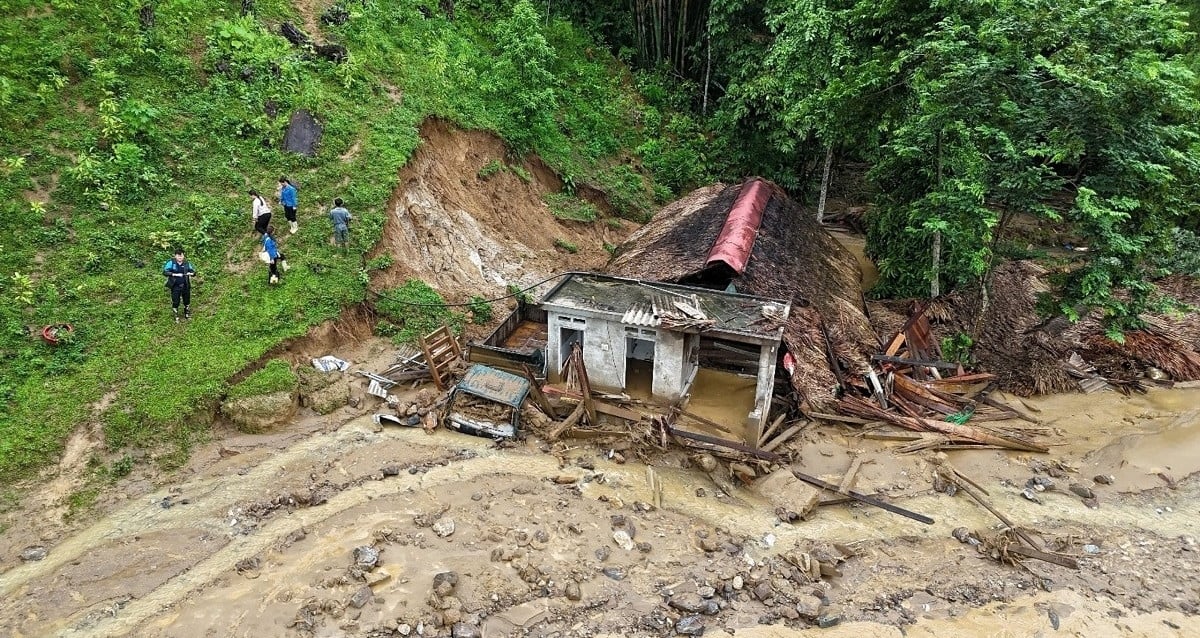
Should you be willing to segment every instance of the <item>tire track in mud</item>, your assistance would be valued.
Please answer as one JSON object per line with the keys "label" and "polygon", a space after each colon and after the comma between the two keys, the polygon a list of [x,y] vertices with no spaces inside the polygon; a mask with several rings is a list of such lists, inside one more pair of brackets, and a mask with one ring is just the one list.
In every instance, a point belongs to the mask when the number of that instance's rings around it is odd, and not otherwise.
{"label": "tire track in mud", "polygon": [[[57,623],[61,636],[122,636],[221,577],[239,561],[261,553],[302,528],[310,529],[343,512],[378,497],[460,483],[471,483],[488,476],[547,478],[566,473],[584,474],[580,468],[562,468],[555,456],[533,452],[495,450],[489,441],[453,434],[430,437],[419,431],[388,429],[375,434],[368,419],[355,420],[334,433],[312,436],[263,461],[244,474],[206,478],[182,484],[194,501],[191,506],[164,510],[154,503],[124,508],[55,547],[45,561],[25,564],[0,576],[0,595],[8,596],[23,584],[48,575],[92,549],[152,529],[191,526],[215,528],[228,535],[223,512],[239,502],[268,495],[270,482],[295,464],[337,460],[358,449],[387,440],[400,441],[432,454],[470,451],[475,457],[433,467],[421,473],[350,485],[322,505],[294,510],[286,517],[267,516],[260,527],[248,535],[234,535],[227,544],[109,617],[93,620],[94,608],[84,608]],[[665,486],[664,509],[696,521],[723,527],[735,534],[761,539],[769,532],[782,549],[804,539],[862,540],[920,535],[929,538],[946,538],[957,525],[980,528],[991,526],[995,521],[966,499],[927,493],[903,500],[905,507],[934,515],[939,521],[933,526],[922,526],[880,511],[840,507],[825,509],[814,519],[798,525],[777,525],[772,508],[746,492],[737,494],[740,504],[695,496],[694,488],[708,479],[687,470],[656,469]],[[1142,495],[1129,496],[1090,511],[1075,501],[1038,505],[1021,500],[1016,494],[998,494],[991,500],[1020,524],[1051,530],[1059,526],[1124,527],[1144,529],[1165,536],[1194,533],[1200,524],[1192,506],[1198,496],[1195,481],[1187,481],[1178,491],[1154,495],[1154,506]],[[651,500],[642,465],[599,463],[596,471],[605,474],[606,483],[584,482],[584,495],[593,498],[610,494],[626,501]],[[1155,506],[1172,506],[1176,511],[1165,516],[1148,516]],[[413,465],[440,459],[424,457]],[[771,553],[764,543],[762,553]]]}

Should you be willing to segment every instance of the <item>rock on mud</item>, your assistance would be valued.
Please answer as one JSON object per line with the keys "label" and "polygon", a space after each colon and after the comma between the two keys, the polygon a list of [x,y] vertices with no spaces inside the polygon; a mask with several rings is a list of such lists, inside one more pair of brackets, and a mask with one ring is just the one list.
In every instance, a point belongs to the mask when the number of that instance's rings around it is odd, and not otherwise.
{"label": "rock on mud", "polygon": [[705,628],[700,616],[696,615],[688,615],[680,619],[675,625],[675,631],[677,635],[692,636],[703,636]]}
{"label": "rock on mud", "polygon": [[356,567],[366,570],[371,570],[378,564],[379,556],[379,552],[375,547],[365,545],[357,547],[353,550],[353,555]]}
{"label": "rock on mud", "polygon": [[20,554],[21,561],[31,562],[43,560],[48,554],[48,550],[43,546],[32,546],[25,548]]}
{"label": "rock on mud", "polygon": [[634,543],[628,532],[622,529],[613,532],[613,539],[615,544],[625,551],[632,551],[635,547]]}
{"label": "rock on mud", "polygon": [[575,601],[581,600],[582,596],[581,588],[579,583],[575,581],[569,581],[565,588],[565,596],[568,600]]}
{"label": "rock on mud", "polygon": [[772,504],[781,515],[780,518],[788,522],[804,518],[814,510],[820,500],[820,492],[815,488],[799,480],[788,469],[780,469],[757,482],[753,488],[759,495]]}
{"label": "rock on mud", "polygon": [[455,522],[451,519],[442,519],[432,525],[432,529],[437,536],[443,538],[448,537],[455,532]]}
{"label": "rock on mud", "polygon": [[351,597],[349,601],[349,605],[357,609],[361,608],[371,601],[374,595],[369,586],[363,586],[356,591]]}
{"label": "rock on mud", "polygon": [[481,631],[477,626],[463,622],[459,622],[452,627],[452,638],[481,638]]}
{"label": "rock on mud", "polygon": [[436,574],[433,580],[433,587],[434,593],[442,597],[450,596],[454,591],[459,581],[458,573],[452,572],[443,572]]}
{"label": "rock on mud", "polygon": [[292,420],[298,409],[295,392],[288,390],[230,400],[222,404],[221,411],[240,431],[247,433],[261,433]]}

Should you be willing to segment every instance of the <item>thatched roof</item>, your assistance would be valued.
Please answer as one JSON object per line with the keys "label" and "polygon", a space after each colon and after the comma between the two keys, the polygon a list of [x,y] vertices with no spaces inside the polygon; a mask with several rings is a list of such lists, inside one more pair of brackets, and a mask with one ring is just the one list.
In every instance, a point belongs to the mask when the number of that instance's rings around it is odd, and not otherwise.
{"label": "thatched roof", "polygon": [[744,184],[716,184],[700,188],[663,208],[661,212],[620,246],[605,270],[610,274],[639,279],[722,287],[729,279],[740,293],[790,300],[794,308],[784,331],[784,344],[796,362],[791,384],[803,400],[814,406],[825,407],[833,403],[837,379],[827,360],[824,327],[841,368],[854,375],[865,374],[870,355],[878,350],[878,341],[862,309],[861,275],[856,259],[815,221],[815,215],[795,202],[777,185],[766,182],[771,191],[746,269],[742,274],[706,268],[707,256]]}

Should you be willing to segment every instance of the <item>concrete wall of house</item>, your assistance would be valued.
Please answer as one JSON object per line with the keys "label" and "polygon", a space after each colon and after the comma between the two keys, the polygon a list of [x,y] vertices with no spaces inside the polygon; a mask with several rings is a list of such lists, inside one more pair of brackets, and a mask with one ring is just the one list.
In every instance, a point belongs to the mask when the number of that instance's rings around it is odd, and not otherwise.
{"label": "concrete wall of house", "polygon": [[584,361],[590,383],[594,389],[610,391],[619,391],[625,386],[626,356],[626,342],[623,327],[620,323],[594,319],[589,322],[588,330],[585,334],[583,347]]}
{"label": "concrete wall of house", "polygon": [[561,371],[566,354],[569,354],[569,348],[564,354],[564,344],[562,340],[563,329],[579,331],[583,334],[585,354],[587,349],[587,335],[596,319],[552,312],[547,312],[547,344],[546,348],[547,370],[547,377],[552,382],[562,382]]}
{"label": "concrete wall of house", "polygon": [[657,334],[654,360],[652,393],[656,398],[668,401],[673,401],[679,398],[684,392],[686,351],[684,347],[685,343],[684,334],[660,330]]}
{"label": "concrete wall of house", "polygon": [[756,386],[755,408],[747,417],[748,425],[754,427],[757,435],[761,435],[761,431],[769,415],[771,401],[773,394],[778,348],[771,344],[762,344],[760,352],[758,371]]}

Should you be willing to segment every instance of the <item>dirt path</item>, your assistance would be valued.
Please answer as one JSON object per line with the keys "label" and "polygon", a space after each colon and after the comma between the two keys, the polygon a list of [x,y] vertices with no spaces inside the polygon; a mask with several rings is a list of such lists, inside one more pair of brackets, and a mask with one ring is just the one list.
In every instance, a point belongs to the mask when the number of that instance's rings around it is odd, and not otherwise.
{"label": "dirt path", "polygon": [[[1080,560],[1080,572],[1033,561],[1024,569],[988,561],[950,536],[956,526],[992,534],[996,521],[965,498],[932,492],[928,458],[895,455],[846,431],[823,427],[808,434],[800,464],[835,481],[851,452],[866,456],[859,489],[882,492],[902,506],[935,517],[932,527],[859,506],[826,506],[807,522],[784,526],[751,490],[723,494],[707,475],[682,467],[656,467],[665,488],[661,509],[653,508],[644,465],[610,463],[604,451],[578,447],[547,454],[537,441],[505,448],[474,437],[375,426],[365,414],[345,410],[335,422],[319,416],[294,425],[294,433],[238,438],[239,454],[222,454],[230,440],[201,451],[173,481],[136,494],[50,546],[44,560],[13,564],[24,540],[5,534],[0,634],[12,636],[359,636],[448,635],[456,622],[490,635],[669,635],[686,615],[715,635],[790,636],[819,620],[839,623],[827,636],[942,635],[1048,635],[1056,623],[1064,635],[1195,636],[1200,559],[1194,540],[1200,525],[1200,486],[1176,460],[1195,453],[1197,420],[1185,407],[1200,405],[1200,390],[1179,390],[1129,398],[1112,395],[1044,399],[1040,415],[1059,447],[1047,458],[976,452],[950,455],[951,462],[987,487],[997,508]],[[1077,471],[1034,503],[1019,496],[1037,461],[1059,460]],[[841,575],[815,579],[798,569],[807,557],[835,562]],[[1090,510],[1065,485],[1087,482],[1099,496],[1100,508]],[[379,552],[377,565],[355,565],[356,546]],[[434,576],[454,571],[457,583],[436,592]],[[1114,485],[1094,485],[1085,478],[1100,472],[1117,475]],[[1178,481],[1170,489],[1157,473]]]}

